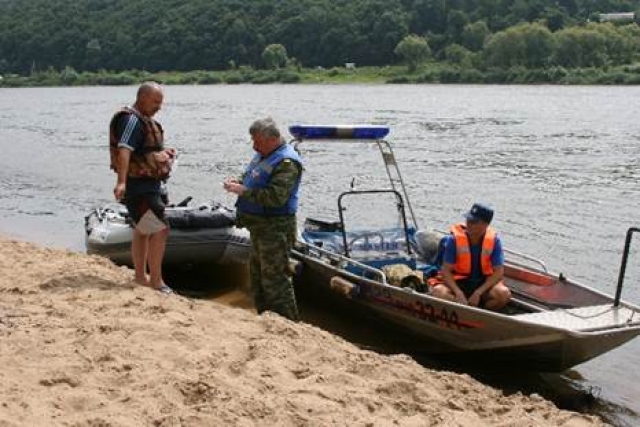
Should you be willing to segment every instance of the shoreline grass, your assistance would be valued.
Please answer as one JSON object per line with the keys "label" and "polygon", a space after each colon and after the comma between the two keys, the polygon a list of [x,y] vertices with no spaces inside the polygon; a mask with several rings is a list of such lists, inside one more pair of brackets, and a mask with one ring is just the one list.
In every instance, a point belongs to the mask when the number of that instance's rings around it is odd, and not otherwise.
{"label": "shoreline grass", "polygon": [[482,70],[443,63],[432,63],[421,66],[411,73],[405,66],[363,67],[350,69],[338,67],[327,69],[286,68],[274,70],[259,70],[248,67],[241,67],[232,70],[218,71],[197,70],[180,72],[176,71],[151,72],[135,70],[117,72],[102,70],[95,72],[78,72],[68,67],[60,71],[52,69],[36,72],[27,76],[11,74],[0,76],[0,87],[77,86],[112,86],[135,85],[147,80],[154,80],[166,85],[257,84],[421,84],[426,83],[455,84],[548,84],[571,85],[640,85],[640,64],[636,64],[604,68],[581,68],[569,69],[562,67],[553,67],[533,69],[518,67]]}

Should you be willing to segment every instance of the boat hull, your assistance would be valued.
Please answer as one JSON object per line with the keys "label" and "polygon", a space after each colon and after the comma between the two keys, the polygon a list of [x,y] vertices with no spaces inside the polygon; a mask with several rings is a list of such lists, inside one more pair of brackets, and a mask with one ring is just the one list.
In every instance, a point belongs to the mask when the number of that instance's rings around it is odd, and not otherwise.
{"label": "boat hull", "polygon": [[[248,262],[248,255],[250,244],[248,233],[243,230],[233,228],[217,230],[199,230],[191,231],[171,230],[166,245],[164,260],[165,264],[203,263],[212,262],[221,264],[244,263]],[[131,237],[123,241],[113,242],[101,241],[88,234],[86,241],[87,253],[104,256],[119,264],[131,265]]]}
{"label": "boat hull", "polygon": [[[204,264],[211,263],[224,265],[229,264],[243,264],[249,262],[250,236],[248,230],[231,225],[219,227],[170,228],[165,250],[163,261],[165,265],[173,265]],[[118,264],[132,265],[131,254],[132,229],[122,214],[122,209],[98,210],[88,217],[85,225],[85,244],[88,254],[103,255]]]}
{"label": "boat hull", "polygon": [[401,334],[410,335],[414,345],[411,350],[426,353],[438,353],[450,358],[462,356],[478,361],[488,357],[489,365],[541,371],[560,371],[593,358],[632,339],[640,333],[640,307],[620,300],[631,235],[640,229],[629,228],[615,299],[599,291],[570,280],[562,274],[551,274],[542,260],[507,249],[502,280],[512,293],[508,303],[496,312],[433,297],[429,294],[428,279],[438,272],[442,266],[443,238],[448,233],[436,230],[420,230],[391,144],[383,138],[390,129],[367,125],[331,126],[303,124],[290,127],[297,147],[305,143],[356,144],[366,148],[373,143],[378,148],[389,185],[376,188],[355,189],[352,181],[350,189],[337,195],[337,220],[327,221],[307,218],[293,254],[302,266],[296,285],[299,296],[308,293],[332,295],[336,312],[359,313],[381,320],[384,326],[393,326]]}
{"label": "boat hull", "polygon": [[[493,366],[497,363],[508,363],[513,369],[548,372],[558,372],[589,360],[630,340],[640,334],[640,326],[636,323],[626,327],[623,321],[609,328],[591,331],[577,331],[557,325],[542,324],[529,320],[526,315],[512,316],[450,302],[404,288],[399,288],[350,274],[337,266],[294,251],[294,258],[302,263],[301,273],[296,279],[296,291],[301,295],[318,295],[331,300],[337,311],[375,318],[394,328],[397,333],[406,335],[407,341],[413,343],[406,349],[412,353],[439,355],[451,359],[477,362],[485,360]],[[354,285],[355,289],[351,294],[332,291],[331,280],[340,277]],[[633,311],[621,306],[614,316],[631,316]],[[615,310],[611,306],[602,310]]]}

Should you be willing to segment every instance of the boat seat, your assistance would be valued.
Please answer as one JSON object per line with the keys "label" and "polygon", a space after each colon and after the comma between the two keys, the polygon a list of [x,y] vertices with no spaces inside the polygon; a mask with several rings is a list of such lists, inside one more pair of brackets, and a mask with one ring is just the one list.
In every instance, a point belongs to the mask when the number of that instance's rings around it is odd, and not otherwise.
{"label": "boat seat", "polygon": [[[367,257],[368,258],[387,258],[386,253],[404,253],[406,250],[406,242],[404,238],[404,233],[402,228],[390,228],[392,229],[348,231],[346,237],[350,248],[351,256],[355,258]],[[305,228],[301,234],[302,239],[308,243],[339,254],[344,254],[344,241],[342,232],[338,230],[332,231],[316,231]]]}
{"label": "boat seat", "polygon": [[306,218],[303,227],[305,231],[309,231],[330,232],[337,232],[342,230],[342,224],[338,221],[327,221],[310,218]]}
{"label": "boat seat", "polygon": [[435,231],[424,230],[420,230],[415,233],[415,248],[422,261],[429,264],[436,265],[440,265],[438,258],[440,247],[443,242],[442,240],[444,235]]}
{"label": "boat seat", "polygon": [[505,282],[512,291],[549,306],[561,306],[574,307],[596,305],[607,303],[609,298],[592,290],[573,286],[564,286],[561,281],[558,284],[549,286],[542,286],[529,283],[509,277],[505,277]]}
{"label": "boat seat", "polygon": [[514,315],[514,318],[541,325],[563,328],[571,330],[584,332],[609,329],[626,326],[629,320],[639,313],[626,307],[615,307],[611,304],[603,304],[601,305],[564,309],[559,309],[534,313]]}

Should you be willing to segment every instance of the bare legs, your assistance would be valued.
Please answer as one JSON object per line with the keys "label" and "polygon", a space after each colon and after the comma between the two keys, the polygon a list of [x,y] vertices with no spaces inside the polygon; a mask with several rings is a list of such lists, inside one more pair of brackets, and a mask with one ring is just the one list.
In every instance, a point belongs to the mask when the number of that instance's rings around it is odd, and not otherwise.
{"label": "bare legs", "polygon": [[135,227],[133,230],[133,235],[131,247],[132,257],[135,273],[135,282],[141,285],[145,286],[149,285],[146,271],[149,237],[150,236],[141,234]]}
{"label": "bare legs", "polygon": [[508,303],[511,297],[511,291],[502,283],[497,283],[494,287],[490,289],[488,293],[488,297],[484,304],[484,307],[489,310],[496,311],[500,309]]}
{"label": "bare legs", "polygon": [[148,257],[147,259],[149,268],[150,276],[149,284],[152,288],[159,289],[164,283],[162,276],[162,262],[165,250],[166,241],[168,233],[168,229],[165,229],[149,236],[148,249]]}
{"label": "bare legs", "polygon": [[[511,292],[508,287],[501,282],[494,286],[482,296],[481,301],[482,307],[489,310],[496,311],[500,309],[508,303],[511,297]],[[438,284],[432,288],[431,293],[433,296],[455,302],[460,302],[454,293],[444,284]]]}
{"label": "bare legs", "polygon": [[[158,289],[164,284],[162,276],[162,262],[165,250],[168,229],[149,235],[142,234],[134,228],[131,248],[132,252],[132,256],[135,272],[135,280],[138,284]],[[150,275],[147,279],[147,265]]]}

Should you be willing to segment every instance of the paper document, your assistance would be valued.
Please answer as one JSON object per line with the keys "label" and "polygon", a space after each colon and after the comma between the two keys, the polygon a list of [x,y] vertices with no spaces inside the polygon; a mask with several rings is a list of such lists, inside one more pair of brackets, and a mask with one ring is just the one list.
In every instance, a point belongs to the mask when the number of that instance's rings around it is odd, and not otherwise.
{"label": "paper document", "polygon": [[147,235],[156,233],[163,230],[167,227],[165,223],[159,219],[151,209],[148,209],[143,215],[140,220],[136,225],[136,229],[141,233]]}

